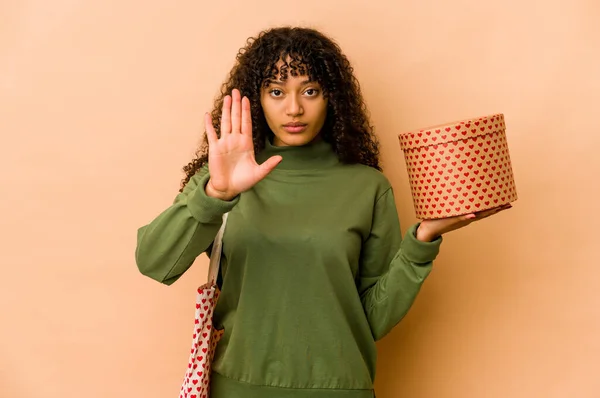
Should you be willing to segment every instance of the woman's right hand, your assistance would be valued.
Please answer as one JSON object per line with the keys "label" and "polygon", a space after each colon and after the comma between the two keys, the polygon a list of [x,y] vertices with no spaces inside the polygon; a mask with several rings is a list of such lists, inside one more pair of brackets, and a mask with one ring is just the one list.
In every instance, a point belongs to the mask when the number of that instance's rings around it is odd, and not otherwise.
{"label": "woman's right hand", "polygon": [[259,165],[255,159],[252,135],[252,127],[250,103],[247,97],[241,98],[240,90],[234,89],[231,96],[227,95],[224,99],[223,103],[221,123],[221,137],[217,137],[210,113],[205,114],[205,125],[209,146],[208,166],[210,171],[210,178],[205,188],[207,195],[213,197],[229,201],[241,193],[248,190],[268,175],[281,161],[281,156],[274,156]]}

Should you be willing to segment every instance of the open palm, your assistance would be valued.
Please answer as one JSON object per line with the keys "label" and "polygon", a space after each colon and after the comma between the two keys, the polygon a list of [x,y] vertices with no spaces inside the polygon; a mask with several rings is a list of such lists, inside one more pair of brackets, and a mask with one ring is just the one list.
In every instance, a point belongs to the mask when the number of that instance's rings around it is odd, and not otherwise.
{"label": "open palm", "polygon": [[218,137],[214,128],[211,115],[207,113],[205,117],[205,124],[209,146],[209,154],[208,159],[210,174],[210,179],[206,188],[208,194],[226,200],[230,200],[241,193],[248,190],[268,175],[281,161],[281,156],[273,156],[260,165],[256,162],[253,148],[250,102],[245,96],[242,100],[239,90],[234,89],[231,96],[226,96],[223,102],[220,137]]}
{"label": "open palm", "polygon": [[512,204],[507,204],[495,208],[475,213],[445,218],[441,219],[423,220],[420,224],[419,228],[417,231],[417,239],[425,241],[431,241],[447,233],[467,226],[477,221],[487,218],[500,212],[512,208]]}

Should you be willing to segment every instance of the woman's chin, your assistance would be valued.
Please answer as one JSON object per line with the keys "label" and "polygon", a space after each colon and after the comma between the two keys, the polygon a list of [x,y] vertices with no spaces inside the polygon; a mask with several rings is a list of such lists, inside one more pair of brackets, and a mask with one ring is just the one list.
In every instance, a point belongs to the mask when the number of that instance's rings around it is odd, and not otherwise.
{"label": "woman's chin", "polygon": [[310,132],[296,133],[280,132],[275,135],[274,142],[273,142],[275,146],[301,146],[309,144],[317,140],[319,136],[318,134],[308,133]]}

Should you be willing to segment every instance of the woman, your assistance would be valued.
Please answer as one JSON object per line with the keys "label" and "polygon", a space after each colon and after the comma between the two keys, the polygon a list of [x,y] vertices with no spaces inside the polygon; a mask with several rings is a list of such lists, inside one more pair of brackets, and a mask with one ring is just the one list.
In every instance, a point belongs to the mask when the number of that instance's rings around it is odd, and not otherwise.
{"label": "woman", "polygon": [[222,291],[214,315],[215,325],[225,331],[215,354],[211,382],[212,398],[278,398],[331,397],[362,398],[373,397],[377,340],[386,335],[408,312],[438,253],[443,234],[462,227],[504,209],[414,224],[402,239],[392,188],[379,166],[378,145],[370,125],[361,93],[350,63],[333,41],[312,28],[275,28],[262,33],[238,53],[237,62],[205,122],[206,139],[196,158],[185,167],[186,176],[175,202],[147,225],[139,228],[136,260],[141,273],[168,285],[176,281],[211,244],[222,223],[222,214],[229,212],[223,240],[223,253],[219,285]]}

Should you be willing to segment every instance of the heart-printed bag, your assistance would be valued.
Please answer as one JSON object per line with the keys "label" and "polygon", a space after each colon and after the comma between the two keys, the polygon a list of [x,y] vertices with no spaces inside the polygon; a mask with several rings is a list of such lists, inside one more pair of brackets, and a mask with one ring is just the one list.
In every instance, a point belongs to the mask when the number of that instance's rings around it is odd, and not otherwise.
{"label": "heart-printed bag", "polygon": [[214,330],[212,317],[220,291],[216,282],[217,276],[219,271],[223,236],[228,214],[226,212],[223,216],[223,223],[215,238],[212,249],[210,259],[208,282],[198,288],[196,299],[195,321],[193,334],[191,351],[188,363],[188,367],[180,391],[179,398],[208,398],[210,394],[210,378],[212,361],[216,346],[223,334],[224,330]]}

